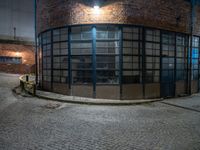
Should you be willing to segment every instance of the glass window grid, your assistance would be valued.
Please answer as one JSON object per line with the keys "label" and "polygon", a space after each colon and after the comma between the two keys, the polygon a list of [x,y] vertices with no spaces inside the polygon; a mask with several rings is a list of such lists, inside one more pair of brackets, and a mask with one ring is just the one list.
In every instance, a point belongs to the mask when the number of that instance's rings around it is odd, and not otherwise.
{"label": "glass window grid", "polygon": [[187,71],[188,65],[187,58],[188,60],[187,53],[187,47],[188,45],[187,40],[187,36],[185,35],[180,35],[180,34],[176,36],[176,80],[178,81],[182,80],[186,81],[187,79]]}
{"label": "glass window grid", "polygon": [[[119,34],[119,28],[115,26],[97,26],[96,29],[96,84],[119,84],[120,65],[119,60],[120,41]],[[103,53],[104,51],[104,55]]]}
{"label": "glass window grid", "polygon": [[173,57],[175,56],[175,33],[168,32],[164,32],[163,34],[162,32],[162,56]]}
{"label": "glass window grid", "polygon": [[145,34],[145,83],[159,83],[160,81],[160,34],[161,34],[159,30],[150,29],[146,29]]}
{"label": "glass window grid", "polygon": [[68,28],[58,28],[60,29],[53,30],[53,65],[53,69],[52,67],[53,73],[53,82],[58,83],[68,83],[69,80],[68,75]]}
{"label": "glass window grid", "polygon": [[4,56],[0,56],[0,63],[14,64],[21,64],[22,62],[22,57],[14,57]]}
{"label": "glass window grid", "polygon": [[61,42],[68,41],[68,28],[61,28],[53,30],[53,42]]}
{"label": "glass window grid", "polygon": [[162,35],[162,82],[166,82],[171,83],[175,81],[175,63],[176,46],[176,38],[175,33],[169,32],[163,32]]}
{"label": "glass window grid", "polygon": [[160,43],[160,30],[152,29],[146,29],[145,36],[145,41],[150,42],[156,43]]}
{"label": "glass window grid", "polygon": [[87,40],[91,41],[92,37],[92,32],[91,34],[92,27],[90,26],[77,26],[75,27],[71,27],[71,40],[73,41],[77,41],[75,40],[80,41],[86,41],[84,40],[88,41]]}
{"label": "glass window grid", "polygon": [[[156,41],[159,41],[155,39],[157,38],[155,38],[152,40],[156,42],[154,43],[160,43]],[[44,43],[46,42],[44,42],[41,44],[43,48],[44,44],[45,45]],[[176,45],[181,47],[183,45],[178,45],[178,44]],[[176,55],[178,56],[178,53],[177,51]],[[157,36],[158,39],[158,37],[158,32],[156,36]],[[149,40],[146,40],[147,43]],[[183,55],[181,54],[179,54],[179,55]],[[45,43],[47,44],[48,42]],[[47,41],[49,40],[45,40]],[[134,40],[135,40],[135,39],[134,38]],[[181,57],[182,59],[182,56]],[[177,57],[177,58],[178,58],[179,57]],[[186,61],[186,63],[187,63],[187,62]],[[195,69],[195,71],[196,71],[196,70]]]}
{"label": "glass window grid", "polygon": [[74,84],[92,84],[92,27],[90,26],[80,26],[78,27],[72,27],[71,30],[71,38],[72,36],[71,43],[71,63],[72,79],[71,83]]}
{"label": "glass window grid", "polygon": [[96,39],[99,40],[107,41],[112,40],[119,40],[119,27],[113,26],[111,25],[107,26],[97,25],[96,28]]}
{"label": "glass window grid", "polygon": [[39,69],[38,67],[39,74],[38,78],[39,76],[39,82],[40,80],[39,84],[42,80],[42,75],[43,77],[42,72],[43,72],[42,69],[42,39],[40,35],[38,38],[38,57],[37,55],[38,59],[38,63]]}
{"label": "glass window grid", "polygon": [[42,44],[44,45],[52,43],[51,42],[51,31],[47,31],[47,32],[42,33]]}
{"label": "glass window grid", "polygon": [[42,35],[42,64],[43,62],[42,67],[43,77],[43,81],[50,82],[51,82],[51,31],[46,31],[48,32],[44,32]]}
{"label": "glass window grid", "polygon": [[124,27],[123,30],[123,56],[122,54],[123,60],[123,67],[122,65],[123,70],[123,74],[122,83],[125,84],[141,83],[142,81],[142,55],[141,50],[142,52],[141,42],[140,37],[141,39],[141,28],[137,27]]}
{"label": "glass window grid", "polygon": [[199,78],[199,62],[200,56],[199,58],[200,48],[200,42],[199,37],[194,36],[192,40],[192,80],[198,80]]}

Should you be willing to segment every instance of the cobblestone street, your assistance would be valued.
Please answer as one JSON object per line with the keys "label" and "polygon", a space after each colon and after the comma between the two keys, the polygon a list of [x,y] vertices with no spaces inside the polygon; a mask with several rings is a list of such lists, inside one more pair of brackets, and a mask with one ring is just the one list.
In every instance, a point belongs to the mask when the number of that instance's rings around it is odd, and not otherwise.
{"label": "cobblestone street", "polygon": [[85,105],[62,103],[44,100],[32,97],[23,97],[12,93],[12,89],[18,84],[18,75],[2,74],[1,72],[0,77],[0,150],[84,150],[200,150],[200,95],[196,95],[185,98],[169,99],[164,101],[141,105],[123,106],[105,106]]}

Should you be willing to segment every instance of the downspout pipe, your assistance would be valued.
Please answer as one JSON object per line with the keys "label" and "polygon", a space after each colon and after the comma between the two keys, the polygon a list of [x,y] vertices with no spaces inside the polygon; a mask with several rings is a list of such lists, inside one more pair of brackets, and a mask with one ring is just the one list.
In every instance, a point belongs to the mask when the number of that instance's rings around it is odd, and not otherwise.
{"label": "downspout pipe", "polygon": [[188,82],[189,89],[188,87],[189,91],[188,90],[190,96],[192,93],[192,84],[191,86],[192,82],[192,52],[193,44],[192,46],[193,40],[193,33],[194,27],[195,11],[195,4],[196,0],[191,0],[191,17],[190,21],[191,19],[190,26],[190,38],[189,42],[190,40],[189,45],[190,45],[189,48],[190,52],[189,50],[189,84]]}
{"label": "downspout pipe", "polygon": [[37,41],[37,0],[34,0],[34,15],[35,29],[35,65],[36,65],[35,69],[36,81],[36,86],[38,83],[38,63],[37,56],[38,52]]}

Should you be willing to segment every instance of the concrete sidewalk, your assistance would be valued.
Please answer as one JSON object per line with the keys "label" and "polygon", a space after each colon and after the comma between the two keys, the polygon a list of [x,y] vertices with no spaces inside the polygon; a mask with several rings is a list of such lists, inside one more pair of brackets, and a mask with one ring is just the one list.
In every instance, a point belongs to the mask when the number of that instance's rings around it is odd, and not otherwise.
{"label": "concrete sidewalk", "polygon": [[53,100],[61,102],[73,103],[82,104],[100,105],[132,105],[137,104],[148,103],[158,101],[164,100],[162,99],[152,99],[130,100],[119,100],[101,99],[97,99],[81,97],[74,96],[70,96],[49,92],[38,90],[37,89],[36,94],[37,97],[46,99]]}
{"label": "concrete sidewalk", "polygon": [[200,112],[200,93],[195,93],[197,94],[194,94],[190,96],[178,98],[169,99],[162,101],[162,103],[167,104],[172,106],[176,106],[177,107],[186,109],[198,112]]}

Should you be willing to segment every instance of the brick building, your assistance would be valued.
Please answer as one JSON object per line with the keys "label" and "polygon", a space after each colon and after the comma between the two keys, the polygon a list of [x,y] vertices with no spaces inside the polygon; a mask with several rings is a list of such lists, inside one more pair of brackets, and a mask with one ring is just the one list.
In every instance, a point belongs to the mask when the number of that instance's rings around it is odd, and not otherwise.
{"label": "brick building", "polygon": [[0,39],[0,72],[4,72],[22,74],[27,73],[34,72],[35,57],[34,46],[34,6],[32,1],[30,0],[8,0],[4,1],[1,1],[0,4]]}
{"label": "brick building", "polygon": [[4,72],[22,74],[27,73],[34,72],[34,66],[35,62],[34,55],[35,55],[34,51],[34,47],[31,45],[13,44],[4,43],[0,43],[0,72]]}
{"label": "brick building", "polygon": [[145,0],[101,0],[97,1],[93,0],[37,0],[37,21],[38,49],[38,80],[40,87],[46,90],[69,95],[88,97],[114,99],[134,99],[151,98],[180,96],[198,92],[200,87],[199,80],[199,66],[200,34],[200,7],[195,0],[155,0],[150,2]]}

